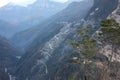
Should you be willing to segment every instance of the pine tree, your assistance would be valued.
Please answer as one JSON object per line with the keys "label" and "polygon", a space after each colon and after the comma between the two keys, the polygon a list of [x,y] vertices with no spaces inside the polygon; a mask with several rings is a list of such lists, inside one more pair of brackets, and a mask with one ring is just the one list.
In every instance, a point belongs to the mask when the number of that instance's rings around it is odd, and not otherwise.
{"label": "pine tree", "polygon": [[106,74],[108,74],[108,77],[107,75],[105,80],[109,80],[110,71],[110,67],[113,57],[115,54],[114,54],[116,50],[116,46],[120,45],[120,25],[113,19],[107,19],[102,21],[101,22],[101,34],[100,32],[101,41],[103,44],[107,44],[111,45],[111,54],[109,59],[108,62],[107,66],[108,66],[106,70]]}
{"label": "pine tree", "polygon": [[79,54],[83,56],[83,59],[79,58],[81,59],[77,59],[78,61],[83,60],[82,64],[84,65],[83,74],[83,80],[88,80],[87,77],[87,66],[91,59],[92,58],[95,56],[96,52],[96,41],[91,37],[90,32],[91,31],[90,27],[85,27],[78,30],[78,35],[80,36],[80,40],[78,41],[74,41],[70,43],[76,48],[76,49]]}

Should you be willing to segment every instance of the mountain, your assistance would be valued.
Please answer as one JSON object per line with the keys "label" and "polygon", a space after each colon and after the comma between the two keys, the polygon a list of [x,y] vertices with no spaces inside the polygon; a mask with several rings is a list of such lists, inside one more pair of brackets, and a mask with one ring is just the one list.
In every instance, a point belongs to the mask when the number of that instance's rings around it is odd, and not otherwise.
{"label": "mountain", "polygon": [[[80,26],[82,22],[81,19],[85,18],[85,17],[92,6],[94,2],[90,1],[86,2],[87,1],[83,1],[81,2],[74,2],[72,3],[65,9],[51,17],[47,20],[41,24],[40,24],[37,26],[25,31],[18,34],[16,34],[20,36],[16,37],[13,37],[15,38],[11,40],[13,41],[16,39],[18,39],[20,44],[20,39],[24,40],[21,42],[29,42],[29,40],[33,39],[33,40],[29,45],[29,47],[25,55],[23,56],[18,65],[18,67],[15,74],[18,74],[15,76],[17,76],[19,80],[24,80],[26,79],[31,80],[35,79],[36,80],[42,79],[40,80],[47,80],[51,79],[52,80],[54,73],[58,67],[58,64],[63,63],[62,60],[63,62],[64,57],[68,56],[70,54],[68,54],[71,50],[70,44],[68,43],[67,39],[69,39],[73,37],[73,34],[75,34],[75,30]],[[68,14],[72,12],[74,13],[72,14]],[[84,8],[82,7],[85,6]],[[17,45],[17,42],[16,43]],[[67,54],[64,54],[65,53]]]}
{"label": "mountain", "polygon": [[29,21],[24,21],[18,24],[14,25],[6,21],[2,20],[0,20],[0,35],[1,35],[9,39],[10,38],[16,33],[20,31],[24,31],[24,30],[29,28],[33,26],[34,25],[39,24],[41,21],[41,17],[40,19],[38,18],[32,18],[34,19],[30,19]]}
{"label": "mountain", "polygon": [[[94,0],[94,4],[92,7],[92,2],[90,1],[84,2],[83,0],[84,5],[82,5],[82,2],[74,2],[70,4],[67,8],[57,14],[53,16],[45,22],[39,25],[35,28],[30,29],[27,31],[26,32],[31,37],[34,33],[36,35],[34,39],[30,45],[28,46],[30,46],[27,52],[21,59],[19,62],[16,72],[16,77],[17,75],[18,80],[66,80],[70,80],[70,73],[76,71],[80,71],[81,73],[81,70],[79,66],[75,64],[69,64],[65,62],[67,58],[71,55],[72,51],[73,51],[71,45],[70,47],[69,39],[77,38],[76,37],[76,30],[81,27],[79,26],[85,25],[89,23],[95,27],[93,27],[94,31],[92,32],[95,32],[99,26],[98,23],[100,20],[104,19],[116,9],[118,4],[118,0],[111,1],[107,0]],[[82,7],[84,6],[88,6],[82,10],[80,7],[84,8]],[[67,14],[71,12],[72,13],[73,11],[73,14]],[[29,41],[31,39],[29,38],[28,38]],[[80,75],[77,76],[80,78]],[[87,5],[91,3],[91,5]],[[24,34],[25,32],[24,32],[22,33]],[[31,31],[31,35],[30,33]]]}
{"label": "mountain", "polygon": [[6,21],[0,20],[0,35],[1,35],[5,37],[10,37],[16,32],[15,27],[15,26]]}
{"label": "mountain", "polygon": [[14,72],[15,65],[20,58],[21,54],[21,52],[10,44],[10,42],[5,38],[1,36],[0,37],[0,80],[9,80],[9,78],[10,74]]}
{"label": "mountain", "polygon": [[[116,9],[108,16],[108,18],[112,18],[116,20],[119,24],[120,22],[120,15],[119,17],[120,13],[120,5],[119,7],[120,3],[118,3],[118,5]],[[117,1],[120,2],[120,0]]]}
{"label": "mountain", "polygon": [[[70,4],[67,8],[59,12],[53,16],[52,16],[48,19],[43,22],[35,27],[29,29],[16,34],[11,38],[11,41],[17,46],[21,48],[27,50],[25,49],[29,48],[30,44],[32,44],[32,42],[33,42],[39,35],[41,39],[38,40],[41,41],[48,37],[48,39],[50,35],[51,36],[50,34],[52,33],[53,35],[59,32],[59,30],[64,26],[62,25],[68,24],[65,22],[71,22],[80,20],[85,17],[85,16],[87,13],[89,9],[89,7],[93,6],[92,5],[92,1],[91,4],[88,5],[89,2],[88,2],[82,1],[84,2],[74,2]],[[84,6],[85,5],[84,9],[82,6]],[[37,44],[35,43],[33,43],[33,44]]]}
{"label": "mountain", "polygon": [[[97,30],[98,30],[100,25],[99,24],[101,21],[102,20],[106,19],[108,16],[108,14],[109,16],[111,12],[112,13],[116,8],[118,4],[118,0],[114,0],[113,2],[113,0],[109,2],[108,1],[110,0],[100,0],[102,1],[98,0],[93,1],[98,4],[93,4],[95,5],[91,8],[86,17],[84,20],[84,21],[83,25],[86,26],[84,25],[89,25],[89,24],[93,26],[94,27],[94,31],[93,32]],[[107,3],[107,8],[106,6]]]}
{"label": "mountain", "polygon": [[8,74],[7,74],[2,70],[0,70],[0,80],[9,80],[9,78]]}
{"label": "mountain", "polygon": [[52,15],[65,8],[66,4],[59,3],[47,0],[37,0],[36,2],[32,4],[27,6],[28,7],[19,6],[12,3],[7,4],[9,5],[4,6],[1,8],[0,9],[0,17],[1,19],[9,22],[13,24],[15,24],[19,23],[23,21],[26,21],[35,17],[44,18],[46,18]]}
{"label": "mountain", "polygon": [[[55,14],[66,7],[67,5],[67,4],[55,2],[47,0],[36,0],[36,2],[27,6],[28,7],[25,7],[13,4],[14,3],[10,3],[0,8],[0,18],[1,20],[9,23],[10,25],[8,26],[12,28],[11,29],[9,27],[6,32],[6,29],[4,32],[4,29],[0,30],[0,35],[2,35],[6,37],[6,38],[10,38],[14,34],[25,30],[35,26],[42,22],[49,17]],[[1,24],[0,26],[2,26]],[[11,26],[12,24],[12,27]]]}

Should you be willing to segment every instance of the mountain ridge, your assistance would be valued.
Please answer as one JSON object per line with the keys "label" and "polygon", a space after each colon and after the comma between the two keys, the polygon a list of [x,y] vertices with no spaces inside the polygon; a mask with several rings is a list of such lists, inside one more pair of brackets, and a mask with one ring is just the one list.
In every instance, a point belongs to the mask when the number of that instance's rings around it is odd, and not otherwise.
{"label": "mountain ridge", "polygon": [[[21,6],[12,4],[10,2],[9,4],[5,6],[0,8],[0,19],[9,23],[13,25],[15,27],[10,27],[15,31],[10,32],[12,31],[9,31],[9,29],[6,31],[3,30],[4,34],[1,34],[7,38],[11,38],[11,36],[12,36],[16,33],[20,32],[35,26],[42,22],[51,16],[55,14],[66,7],[68,5],[64,3],[61,3],[50,1],[45,2],[45,5],[47,5],[47,7],[45,6],[40,6],[44,4],[42,3],[40,3],[39,0],[36,1],[36,2],[30,5],[29,5],[26,7]],[[6,32],[7,34],[8,32],[10,36],[8,36],[4,33]],[[0,26],[2,26],[1,24]],[[0,32],[2,32],[1,30]]]}
{"label": "mountain ridge", "polygon": [[[54,30],[50,30],[53,28],[53,29],[56,28],[54,29],[58,29],[54,26],[60,24],[60,22],[62,26],[64,23],[65,22],[72,22],[73,20],[75,21],[79,20],[85,16],[87,14],[85,14],[88,10],[90,8],[87,8],[92,6],[92,2],[83,9],[82,6],[88,4],[88,2],[84,2],[84,1],[82,2],[73,2],[76,6],[76,7],[71,3],[70,5],[72,6],[69,6],[65,9],[59,12],[53,16],[52,16],[48,19],[46,20],[42,23],[38,25],[37,26],[30,29],[29,29],[17,34],[11,38],[11,41],[15,41],[15,44],[19,42],[19,44],[20,42],[20,47],[24,48],[25,47],[21,46],[21,44],[25,44],[23,43],[28,44],[26,43],[30,44],[27,42],[26,41],[26,37],[28,41],[29,40],[31,40],[31,42],[32,42],[34,41],[30,39],[34,39],[31,37],[27,37],[32,35],[33,37],[35,36],[39,36],[39,35],[43,36],[42,35],[47,33],[44,32],[51,32]],[[74,10],[74,11],[72,14],[71,11]],[[83,12],[84,12],[84,14],[80,13]],[[59,29],[61,28],[63,27],[59,27]],[[26,36],[25,38],[22,36]],[[78,8],[80,10],[77,10]],[[22,39],[21,40],[21,41],[18,40]],[[72,8],[70,7],[73,6]],[[77,6],[77,9],[76,8]],[[78,13],[80,14],[77,14]]]}
{"label": "mountain ridge", "polygon": [[[21,63],[18,65],[21,67],[18,67],[17,72],[18,72],[17,75],[19,78],[19,80],[29,79],[30,80],[34,79],[39,80],[39,79],[46,80],[64,80],[66,78],[68,80],[70,77],[70,75],[66,75],[66,77],[63,77],[62,73],[64,72],[64,68],[65,66],[59,68],[60,65],[66,64],[65,59],[69,57],[72,52],[72,48],[67,40],[70,39],[76,38],[76,30],[80,27],[82,23],[83,25],[88,22],[88,21],[92,20],[97,23],[94,26],[96,27],[94,28],[98,27],[97,21],[99,21],[100,16],[105,16],[101,19],[105,19],[115,8],[116,10],[117,5],[116,4],[118,3],[117,0],[114,2],[113,0],[112,4],[112,8],[111,5],[108,5],[108,7],[110,7],[108,12],[101,12],[100,13],[98,9],[95,8],[99,8],[101,10],[105,9],[105,11],[106,4],[111,4],[111,2],[108,1],[110,0],[98,0],[99,3],[95,2],[94,5],[88,11],[89,16],[88,17],[86,13],[87,20],[83,20],[82,18],[75,22],[69,21],[67,23],[67,19],[66,22],[64,24],[66,25],[61,28],[60,27],[60,32],[57,32],[56,36],[55,33],[49,40],[48,38],[49,34],[47,37],[48,40],[44,43],[43,41],[40,41],[41,37],[41,35],[35,40],[33,41],[36,42],[34,47],[30,48],[23,58],[21,59]],[[73,65],[69,68],[73,68],[77,66],[73,64],[72,64],[70,65]],[[27,73],[23,71],[27,68],[28,73]],[[96,11],[93,15],[89,15],[94,11]],[[25,76],[21,75],[22,71],[23,72]],[[102,3],[104,2],[105,2],[103,6]],[[43,33],[42,35],[44,34],[45,37],[45,34],[46,33]],[[21,65],[24,63],[26,65]],[[80,68],[77,68],[77,70],[79,69],[80,71]],[[96,15],[99,15],[97,18]],[[26,67],[29,65],[29,68]],[[75,10],[74,8],[72,12]],[[44,39],[45,40],[47,38],[44,38]],[[57,19],[54,20],[57,21]],[[95,29],[94,31],[94,33],[96,29]],[[68,65],[67,65],[68,67],[70,66]],[[101,6],[98,5],[100,4]],[[58,20],[59,22],[59,17]],[[93,0],[95,1],[97,0]],[[84,21],[85,23],[83,23]],[[54,26],[53,28],[55,28]],[[60,73],[59,71],[60,69]]]}

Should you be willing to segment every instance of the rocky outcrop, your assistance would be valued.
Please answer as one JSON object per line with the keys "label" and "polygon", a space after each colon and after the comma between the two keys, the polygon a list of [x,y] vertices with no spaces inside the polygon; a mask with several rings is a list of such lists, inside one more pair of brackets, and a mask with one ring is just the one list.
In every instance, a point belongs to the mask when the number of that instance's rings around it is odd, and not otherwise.
{"label": "rocky outcrop", "polygon": [[[117,8],[118,4],[118,0],[110,0],[112,1],[106,0],[95,0],[94,6],[91,8],[88,14],[85,19],[82,19],[83,23],[84,21],[83,25],[85,26],[90,24],[91,26],[92,24],[93,30],[92,34],[93,33],[97,31],[95,30],[97,30],[100,28],[99,24],[101,20],[105,19]],[[99,69],[96,70],[99,70],[107,65],[103,63],[106,62],[108,60],[110,49],[110,47],[106,46],[104,47],[108,49],[106,51],[108,52],[104,52],[105,54],[98,54],[93,58],[96,60],[96,64]],[[72,77],[69,75],[66,75],[65,78],[64,77],[63,79],[64,75],[61,75],[64,73],[64,68],[63,71],[63,72],[60,73],[59,70],[61,70],[61,67],[60,69],[59,67],[56,77],[55,75],[55,80],[64,80],[66,77],[67,76],[67,80],[69,80],[68,78]],[[114,64],[115,65],[118,63],[112,63],[111,66],[114,66],[110,68],[112,69],[112,68],[116,69],[115,68]],[[78,71],[74,72],[71,73],[72,76],[72,73],[76,73],[80,74],[80,72]],[[78,80],[80,79],[80,77],[79,75],[79,79],[78,79],[78,75],[76,76],[77,78],[76,80]],[[100,49],[101,53],[103,53],[103,51],[105,49],[101,50]],[[116,60],[115,56],[113,59],[114,62]],[[117,58],[118,61],[119,57],[117,56],[118,54],[117,55],[116,54]],[[113,75],[114,73],[114,70],[112,70],[113,74],[112,72]],[[92,78],[94,74],[95,75],[94,73],[92,76]],[[113,79],[116,77],[111,78]],[[66,63],[65,63],[66,65],[68,64]],[[66,67],[63,65],[65,67],[62,67],[62,68]],[[93,69],[92,73],[94,71]],[[89,79],[92,80],[94,79]],[[107,7],[106,5],[107,3]],[[91,72],[90,74],[92,74]],[[69,71],[69,68],[68,69]]]}
{"label": "rocky outcrop", "polygon": [[98,28],[99,30],[99,25],[100,21],[107,18],[108,16],[109,15],[116,9],[118,4],[118,0],[110,0],[112,1],[108,0],[94,0],[94,4],[95,3],[93,7],[91,8],[84,21],[84,25],[90,25],[88,24],[92,25],[92,26],[94,29],[95,32]]}
{"label": "rocky outcrop", "polygon": [[116,8],[108,17],[108,18],[112,18],[115,19],[119,24],[120,22],[120,0],[118,2],[117,10]]}
{"label": "rocky outcrop", "polygon": [[[110,73],[109,78],[112,80],[119,80],[120,78],[119,76],[120,72],[120,68],[119,70],[120,64],[120,47],[119,46],[115,46],[115,50],[113,51],[113,55],[111,59],[112,51],[112,45],[111,45],[107,43],[102,43],[99,41],[100,39],[99,35],[96,33],[99,33],[99,29],[94,35],[94,37],[97,41],[99,45],[98,44],[99,49],[99,53],[96,57],[95,59],[99,61],[100,61],[100,65],[98,66],[103,65],[100,67],[105,68],[107,68],[105,67],[109,65],[107,65],[108,59],[109,61],[111,57],[110,68]],[[107,16],[108,19],[115,19],[120,25],[120,0],[118,0],[118,4],[116,9]],[[96,62],[96,64],[99,64],[99,62]]]}
{"label": "rocky outcrop", "polygon": [[[109,19],[113,18],[111,19],[115,19],[119,24],[120,22],[120,0],[118,0],[118,4],[116,9],[114,10],[112,11],[114,12],[110,12],[112,13],[108,15],[107,18]],[[100,53],[109,58],[110,58],[111,52],[111,45],[105,44],[107,45],[102,46],[100,50]],[[113,57],[112,62],[113,62],[115,61],[120,62],[120,52],[119,48],[115,51],[117,52],[113,52],[116,53]],[[98,42],[99,44],[99,38],[96,37],[100,36],[96,33],[98,32],[100,31],[98,31],[94,34],[96,35],[94,35]],[[101,43],[100,42],[100,44],[101,44]]]}
{"label": "rocky outcrop", "polygon": [[[110,14],[109,14],[107,18],[109,19],[113,18],[111,19],[115,19],[119,24],[120,22],[120,0],[118,0],[118,4],[116,9]],[[100,53],[106,56],[106,58],[107,56],[109,60],[112,50],[111,52],[111,45],[106,44],[106,45],[101,48]],[[120,51],[118,46],[118,50],[117,48],[115,52],[114,50],[114,54],[116,55],[113,55],[112,62],[117,62],[115,61],[120,62]],[[97,34],[96,35],[97,37]],[[99,39],[98,40],[99,42]]]}

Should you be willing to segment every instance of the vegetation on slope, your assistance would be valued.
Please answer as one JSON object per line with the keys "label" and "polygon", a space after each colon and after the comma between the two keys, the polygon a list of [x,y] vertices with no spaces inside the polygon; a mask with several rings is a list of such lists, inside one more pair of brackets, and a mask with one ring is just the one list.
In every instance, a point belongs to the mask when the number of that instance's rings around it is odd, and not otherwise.
{"label": "vegetation on slope", "polygon": [[[83,75],[82,80],[119,80],[119,74],[120,70],[118,66],[120,65],[119,61],[115,60],[113,62],[113,57],[116,58],[118,58],[114,56],[118,53],[117,51],[119,50],[117,50],[120,45],[120,25],[113,19],[108,19],[101,21],[100,26],[101,24],[101,27],[99,31],[98,30],[99,39],[100,43],[91,36],[90,35],[90,30],[87,26],[87,29],[86,27],[79,30],[78,29],[78,34],[80,38],[81,39],[77,41],[73,41],[72,44],[75,48],[76,53],[79,53],[77,54],[83,57],[76,56],[78,57],[74,57],[71,59],[73,59],[75,63],[80,64],[78,65],[82,66],[82,73]],[[99,53],[100,47],[97,46],[106,46],[104,45],[108,45],[112,48],[110,48],[109,56],[107,56],[107,60],[102,62],[95,58],[96,57],[99,55],[101,55],[101,53]],[[71,80],[78,80],[76,74],[77,73],[73,73],[71,76]],[[103,54],[105,54],[104,51]],[[98,48],[98,52],[97,50]]]}

